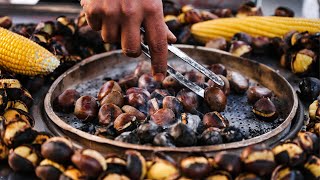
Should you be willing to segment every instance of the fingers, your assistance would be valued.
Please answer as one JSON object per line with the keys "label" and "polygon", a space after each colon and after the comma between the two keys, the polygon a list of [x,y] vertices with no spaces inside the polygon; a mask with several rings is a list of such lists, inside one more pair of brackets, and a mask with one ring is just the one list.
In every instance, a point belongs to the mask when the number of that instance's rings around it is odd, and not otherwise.
{"label": "fingers", "polygon": [[114,22],[104,21],[102,24],[101,36],[104,42],[109,43],[114,43],[119,42],[120,38],[120,25],[117,24],[117,22]]}
{"label": "fingers", "polygon": [[97,31],[101,30],[102,22],[101,14],[103,13],[101,9],[97,4],[98,3],[93,3],[93,1],[89,0],[81,0],[81,6],[82,6],[85,13],[86,19],[89,25],[93,30]]}
{"label": "fingers", "polygon": [[124,54],[131,57],[136,57],[140,56],[141,52],[141,48],[140,41],[141,43],[140,29],[143,18],[142,8],[138,6],[140,4],[136,2],[141,0],[122,0],[122,1],[125,5],[126,6],[122,6],[121,13],[122,11],[122,15],[121,36],[121,43],[122,49]]}
{"label": "fingers", "polygon": [[171,43],[169,44],[174,43],[178,40],[177,39],[174,34],[170,31],[168,27],[167,28],[167,37],[168,43]]}
{"label": "fingers", "polygon": [[[152,59],[152,72],[156,81],[161,81],[166,77],[167,61],[168,52],[167,45],[167,27],[164,21],[162,9],[162,6],[158,4],[154,4],[160,2],[161,5],[161,1],[156,0],[149,0],[150,5],[145,11],[145,19],[143,24],[146,30],[146,36],[147,42],[149,46]],[[170,39],[174,39],[171,36]],[[145,2],[148,1],[148,0],[145,0]]]}

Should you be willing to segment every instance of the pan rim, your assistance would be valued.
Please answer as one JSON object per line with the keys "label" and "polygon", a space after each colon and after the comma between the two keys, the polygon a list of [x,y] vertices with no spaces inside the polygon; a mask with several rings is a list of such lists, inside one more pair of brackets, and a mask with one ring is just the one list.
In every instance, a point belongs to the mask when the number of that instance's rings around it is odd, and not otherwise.
{"label": "pan rim", "polygon": [[[120,148],[133,149],[143,151],[157,151],[184,152],[212,152],[222,150],[228,150],[242,148],[252,145],[262,143],[268,139],[276,136],[283,131],[287,129],[290,125],[292,120],[295,116],[298,106],[298,98],[296,93],[294,89],[286,79],[276,71],[266,65],[260,63],[260,65],[269,70],[277,74],[286,84],[290,89],[291,93],[293,96],[293,104],[291,109],[288,115],[282,123],[277,127],[271,131],[255,137],[245,140],[229,143],[215,145],[203,146],[181,147],[167,147],[149,146],[139,145],[122,142],[117,141],[93,135],[75,128],[70,125],[66,123],[54,113],[51,102],[53,92],[60,82],[69,74],[76,70],[80,67],[92,62],[100,59],[104,57],[109,56],[115,55],[121,53],[121,49],[109,52],[103,53],[92,56],[84,60],[78,64],[74,66],[58,77],[53,83],[47,93],[44,100],[44,105],[45,113],[54,124],[63,130],[85,139],[99,143],[111,146],[115,146]],[[176,45],[177,47],[182,48],[190,48],[205,51],[212,51],[224,54],[231,55],[229,53],[219,50],[203,47],[188,45]],[[253,60],[242,58],[250,62],[257,63]]]}

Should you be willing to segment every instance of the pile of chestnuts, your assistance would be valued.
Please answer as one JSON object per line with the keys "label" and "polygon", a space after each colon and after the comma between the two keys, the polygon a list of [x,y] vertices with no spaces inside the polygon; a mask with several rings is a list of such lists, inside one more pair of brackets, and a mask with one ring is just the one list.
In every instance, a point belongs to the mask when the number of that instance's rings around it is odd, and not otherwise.
{"label": "pile of chestnuts", "polygon": [[223,87],[219,86],[212,81],[206,79],[204,75],[194,70],[182,72],[187,79],[196,83],[205,88],[204,98],[185,88],[176,80],[172,76],[168,76],[161,82],[155,81],[150,73],[150,63],[141,60],[131,75],[123,77],[118,80],[108,80],[103,84],[95,97],[81,94],[75,89],[67,89],[58,96],[53,103],[56,111],[62,112],[68,115],[71,113],[86,126],[93,125],[93,128],[84,128],[80,125],[79,129],[95,135],[119,141],[135,144],[174,147],[182,147],[202,145],[212,145],[240,141],[246,138],[238,127],[231,126],[228,120],[221,114],[226,108],[228,95],[234,93],[243,96],[247,95],[248,103],[252,105],[252,112],[261,121],[273,122],[278,116],[276,105],[272,102],[273,95],[272,91],[264,87],[250,84],[249,79],[237,72],[228,69],[222,64],[213,64],[207,67],[220,76],[225,85]]}

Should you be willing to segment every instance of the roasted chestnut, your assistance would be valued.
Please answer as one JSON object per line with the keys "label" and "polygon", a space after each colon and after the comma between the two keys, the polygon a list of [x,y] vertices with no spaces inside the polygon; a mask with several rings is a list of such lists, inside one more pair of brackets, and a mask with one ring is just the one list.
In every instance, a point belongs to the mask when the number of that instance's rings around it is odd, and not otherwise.
{"label": "roasted chestnut", "polygon": [[215,171],[212,173],[207,177],[206,176],[206,180],[214,180],[219,179],[228,180],[232,180],[232,176],[230,175],[231,174],[225,171]]}
{"label": "roasted chestnut", "polygon": [[224,110],[227,104],[227,98],[225,94],[224,94],[222,90],[216,87],[209,87],[205,89],[204,98],[207,103],[212,111],[218,111],[220,112]]}
{"label": "roasted chestnut", "polygon": [[261,98],[254,104],[253,108],[253,112],[259,119],[268,121],[273,120],[278,116],[275,105],[273,103],[269,98]]}
{"label": "roasted chestnut", "polygon": [[211,87],[216,87],[222,90],[227,97],[230,93],[230,85],[229,81],[226,77],[222,75],[218,75],[224,82],[224,86],[222,87],[215,83],[211,80],[208,81],[208,86]]}
{"label": "roasted chestnut", "polygon": [[124,98],[122,93],[118,91],[112,91],[106,95],[100,102],[101,105],[107,104],[111,103],[117,105],[118,107],[122,107],[124,104]]}
{"label": "roasted chestnut", "polygon": [[264,145],[254,145],[252,146],[247,147],[242,151],[241,155],[241,159],[244,164],[244,168],[249,172],[255,173],[256,174],[260,176],[263,176],[270,175],[276,166],[275,160],[273,152]]}
{"label": "roasted chestnut", "polygon": [[86,176],[79,170],[72,166],[69,166],[63,173],[62,175],[61,173],[59,180],[82,180],[86,179]]}
{"label": "roasted chestnut", "polygon": [[153,142],[153,144],[157,146],[171,147],[175,147],[175,145],[172,137],[166,132],[163,132],[158,134],[154,137]]}
{"label": "roasted chestnut", "polygon": [[191,70],[191,71],[186,72],[185,74],[185,78],[189,80],[190,81],[194,82],[198,84],[203,84],[205,81],[205,76],[201,73],[198,71]]}
{"label": "roasted chestnut", "polygon": [[150,73],[151,67],[151,63],[143,60],[139,62],[136,67],[134,72],[134,76],[139,77],[143,75],[144,74],[146,74]]}
{"label": "roasted chestnut", "polygon": [[155,123],[160,126],[166,127],[175,123],[178,120],[176,120],[174,112],[170,109],[166,108],[163,108],[158,110],[153,114],[151,116],[151,120]]}
{"label": "roasted chestnut", "polygon": [[294,143],[287,142],[287,143],[280,144],[273,148],[272,151],[274,153],[275,159],[278,164],[287,165],[292,167],[297,166],[301,164],[305,161],[306,157],[306,154],[301,147]]}
{"label": "roasted chestnut", "polygon": [[205,44],[205,47],[216,49],[220,49],[221,50],[226,51],[227,47],[227,42],[225,38],[221,37],[217,37],[217,38],[212,39]]}
{"label": "roasted chestnut", "polygon": [[224,151],[219,153],[213,158],[218,166],[218,168],[229,172],[233,175],[236,175],[240,173],[241,171],[241,160],[239,156],[231,153],[228,153]]}
{"label": "roasted chestnut", "polygon": [[182,85],[172,76],[167,76],[162,82],[162,86],[166,89],[178,91],[182,88]]}
{"label": "roasted chestnut", "polygon": [[212,64],[209,68],[211,71],[218,75],[226,76],[227,74],[227,70],[225,66],[222,64],[218,63],[216,64]]}
{"label": "roasted chestnut", "polygon": [[317,99],[317,98],[320,94],[320,80],[316,78],[312,77],[306,77],[308,78],[303,78],[301,82],[299,84],[300,94],[299,94],[301,98],[306,100],[309,101],[313,101]]}
{"label": "roasted chestnut", "polygon": [[81,120],[85,122],[91,121],[92,120],[97,117],[98,111],[98,105],[95,98],[91,96],[82,96],[76,101],[74,111],[74,115]]}
{"label": "roasted chestnut", "polygon": [[144,114],[134,107],[132,106],[126,105],[121,108],[122,109],[124,113],[127,113],[136,117],[138,121],[142,121],[146,119],[146,116]]}
{"label": "roasted chestnut", "polygon": [[42,180],[55,180],[59,179],[61,174],[65,171],[65,168],[61,165],[53,161],[46,159],[45,159],[40,162],[39,167],[38,165],[35,171],[37,176],[37,177],[41,179]]}
{"label": "roasted chestnut", "polygon": [[[152,75],[150,74],[144,74],[141,76],[140,77],[138,81],[138,87],[141,88],[147,89],[150,93],[154,91],[154,90],[159,88],[161,87],[161,83],[154,80]],[[163,80],[162,78],[161,82]]]}
{"label": "roasted chestnut", "polygon": [[236,180],[261,180],[261,178],[256,175],[252,173],[242,173],[238,175],[235,179]]}
{"label": "roasted chestnut", "polygon": [[116,142],[117,141],[128,143],[135,144],[140,144],[140,140],[137,134],[138,133],[136,133],[133,131],[126,131],[128,132],[124,132],[120,134],[120,135],[115,138]]}
{"label": "roasted chestnut", "polygon": [[252,42],[252,38],[249,34],[242,32],[241,32],[234,34],[234,36],[232,37],[232,41],[242,41],[248,44],[251,44]]}
{"label": "roasted chestnut", "polygon": [[276,16],[287,17],[294,17],[294,11],[288,8],[289,7],[283,7],[281,6],[277,8],[276,7],[274,15]]}
{"label": "roasted chestnut", "polygon": [[290,167],[283,166],[279,166],[273,171],[271,179],[274,180],[303,180],[304,178],[302,173],[298,170],[289,168]]}
{"label": "roasted chestnut", "polygon": [[232,41],[229,51],[232,55],[239,57],[245,56],[251,52],[252,51],[252,47],[248,44],[242,41]]}
{"label": "roasted chestnut", "polygon": [[272,91],[267,88],[259,86],[252,86],[248,89],[247,94],[248,102],[252,104],[253,104],[260,99],[264,97],[265,98],[271,98],[272,96]]}
{"label": "roasted chestnut", "polygon": [[137,129],[137,134],[139,137],[141,141],[141,143],[145,144],[146,143],[152,143],[153,140],[156,135],[162,131],[162,128],[154,123],[152,122],[148,122],[150,123],[145,123],[140,125]]}
{"label": "roasted chestnut", "polygon": [[97,94],[98,101],[100,101],[107,95],[111,92],[113,91],[117,91],[121,92],[122,91],[120,85],[116,82],[112,80],[105,82],[100,89],[98,95]]}
{"label": "roasted chestnut", "polygon": [[122,110],[117,106],[113,104],[105,104],[101,106],[98,113],[99,124],[103,125],[107,125],[114,121],[121,113],[122,115]]}
{"label": "roasted chestnut", "polygon": [[99,178],[97,179],[102,180],[117,180],[115,179],[120,180],[129,180],[131,179],[124,174],[121,174],[107,171],[103,173],[99,176]]}
{"label": "roasted chestnut", "polygon": [[181,116],[181,123],[185,124],[188,128],[196,132],[197,132],[200,125],[201,121],[200,117],[198,115],[194,115],[189,113],[182,113]]}
{"label": "roasted chestnut", "polygon": [[49,159],[53,161],[61,164],[65,164],[69,162],[71,157],[72,156],[74,152],[73,147],[71,142],[65,138],[59,137],[54,137],[52,138],[51,138],[44,143],[41,148],[41,154],[42,154],[44,158]]}
{"label": "roasted chestnut", "polygon": [[201,13],[201,11],[197,9],[191,9],[187,11],[184,14],[184,19],[187,24],[192,24],[197,23],[203,21]]}
{"label": "roasted chestnut", "polygon": [[109,154],[107,158],[106,156],[106,162],[108,167],[107,170],[109,172],[124,174],[127,172],[126,166],[127,164],[127,162],[123,159],[114,154],[110,154],[110,156]]}
{"label": "roasted chestnut", "polygon": [[185,110],[189,112],[191,112],[198,108],[199,104],[199,100],[197,95],[193,92],[186,89],[183,89],[179,91],[176,97],[182,104]]}
{"label": "roasted chestnut", "polygon": [[223,18],[224,17],[233,17],[233,14],[231,9],[227,8],[218,8],[216,9],[212,9],[211,12],[215,14],[219,17]]}
{"label": "roasted chestnut", "polygon": [[223,138],[224,142],[233,142],[240,141],[244,139],[245,139],[245,137],[240,130],[240,129],[234,126],[230,126],[228,127],[223,129],[221,133],[221,134]]}
{"label": "roasted chestnut", "polygon": [[315,100],[309,107],[309,116],[311,120],[316,121],[320,121],[320,108],[319,104],[320,104],[319,100]]}
{"label": "roasted chestnut", "polygon": [[257,36],[259,37],[253,37],[252,40],[252,44],[251,44],[253,51],[253,53],[258,54],[263,54],[267,52],[271,49],[271,42],[269,38],[267,37],[261,36]]}
{"label": "roasted chestnut", "polygon": [[203,117],[202,123],[204,124],[205,128],[214,127],[218,128],[222,129],[220,128],[225,128],[229,126],[229,121],[222,116],[219,112],[215,111],[213,112],[206,113]]}
{"label": "roasted chestnut", "polygon": [[136,76],[132,75],[128,75],[124,77],[119,80],[118,83],[122,89],[130,89],[128,88],[136,87],[138,84],[138,79],[140,79]]}
{"label": "roasted chestnut", "polygon": [[155,98],[151,99],[147,102],[147,111],[149,115],[152,115],[160,109],[161,107],[157,99]]}
{"label": "roasted chestnut", "polygon": [[141,93],[129,93],[131,94],[127,95],[127,99],[128,105],[132,106],[140,110],[146,108],[148,99],[146,99],[144,95]]}
{"label": "roasted chestnut", "polygon": [[299,74],[308,72],[312,67],[313,65],[316,61],[316,54],[311,50],[307,49],[303,49],[298,52],[297,53],[293,58],[291,62],[291,69],[293,73]]}
{"label": "roasted chestnut", "polygon": [[180,163],[180,166],[182,173],[186,176],[190,178],[198,178],[200,179],[207,176],[210,172],[211,170],[211,166],[207,158],[199,156],[191,156],[189,157],[183,158]]}
{"label": "roasted chestnut", "polygon": [[27,122],[19,120],[18,120],[5,125],[5,127],[2,138],[3,142],[9,147],[16,147],[23,144],[31,143],[34,139],[36,135],[36,133]]}
{"label": "roasted chestnut", "polygon": [[303,174],[305,179],[319,179],[320,177],[320,158],[313,155],[309,157],[307,161],[304,165],[304,169]]}
{"label": "roasted chestnut", "polygon": [[157,159],[153,162],[152,163],[148,169],[147,176],[148,179],[160,180],[165,179],[176,179],[180,174],[179,170],[176,166],[176,165],[164,159],[159,158],[155,158]]}
{"label": "roasted chestnut", "polygon": [[134,116],[128,113],[125,113],[121,114],[115,119],[114,124],[114,128],[119,132],[131,131],[132,130],[135,128],[136,128],[136,122],[137,118]]}
{"label": "roasted chestnut", "polygon": [[90,177],[98,177],[103,171],[107,169],[107,164],[105,161],[104,157],[98,152],[94,150],[88,149],[83,149],[85,150],[78,151],[74,153],[71,159],[75,166],[76,164],[77,168],[79,168],[80,171],[85,173],[86,174]]}
{"label": "roasted chestnut", "polygon": [[5,110],[7,106],[8,100],[8,98],[6,90],[2,89],[0,91],[0,108],[1,112]]}
{"label": "roasted chestnut", "polygon": [[200,14],[201,13],[202,20],[205,21],[216,19],[220,18],[219,17],[211,12],[206,10],[201,10]]}
{"label": "roasted chestnut", "polygon": [[255,3],[251,1],[249,1],[241,5],[237,11],[236,17],[240,17],[253,16],[261,16],[263,15],[262,11],[260,7],[257,7]]}
{"label": "roasted chestnut", "polygon": [[167,108],[172,110],[175,114],[177,116],[178,116],[182,113],[183,109],[183,105],[182,104],[176,97],[172,96],[168,96],[164,97],[162,105],[163,105],[163,108]]}
{"label": "roasted chestnut", "polygon": [[181,24],[178,19],[177,16],[172,15],[168,15],[164,17],[166,25],[167,25],[169,29],[173,32],[178,31],[181,26]]}
{"label": "roasted chestnut", "polygon": [[223,139],[221,135],[221,130],[213,127],[207,129],[201,134],[200,139],[200,143],[204,145],[212,145],[221,144],[223,143]]}
{"label": "roasted chestnut", "polygon": [[131,150],[127,150],[125,154],[126,154],[127,166],[128,174],[131,179],[144,179],[145,175],[146,177],[147,169],[146,161],[144,158],[139,152]]}
{"label": "roasted chestnut", "polygon": [[9,150],[6,145],[2,142],[0,140],[0,161],[7,159],[7,158],[9,154]]}
{"label": "roasted chestnut", "polygon": [[319,137],[320,137],[320,121],[319,123],[315,123],[309,127],[308,126],[308,131],[315,134]]}
{"label": "roasted chestnut", "polygon": [[151,94],[151,98],[156,98],[158,101],[160,105],[161,107],[162,105],[163,99],[167,96],[168,96],[172,95],[167,91],[169,90],[161,89],[155,89]]}
{"label": "roasted chestnut", "polygon": [[149,99],[151,98],[151,94],[145,89],[136,87],[131,87],[133,88],[127,89],[126,94],[128,96],[133,93],[135,93],[143,95],[143,96],[145,99]]}
{"label": "roasted chestnut", "polygon": [[14,148],[16,149],[11,149],[8,159],[9,166],[15,171],[22,172],[32,172],[38,164],[40,160],[39,154],[37,153],[33,147],[27,145],[23,145],[21,146]]}
{"label": "roasted chestnut", "polygon": [[7,29],[9,29],[12,25],[12,21],[10,17],[6,16],[1,16],[0,19],[0,27]]}
{"label": "roasted chestnut", "polygon": [[169,131],[169,135],[173,138],[175,145],[182,147],[196,145],[197,141],[197,138],[195,133],[194,130],[190,129],[189,127],[182,123],[177,123],[170,127]]}
{"label": "roasted chestnut", "polygon": [[241,94],[245,93],[249,87],[249,80],[241,74],[237,72],[233,71],[228,71],[227,78],[229,80],[231,88],[236,92],[236,93]]}
{"label": "roasted chestnut", "polygon": [[310,132],[306,132],[300,131],[297,135],[297,136],[293,141],[296,143],[303,149],[304,153],[308,153],[309,154],[315,152],[317,152],[319,149],[319,139],[316,134]]}
{"label": "roasted chestnut", "polygon": [[[25,122],[32,127],[34,126],[35,122],[31,115],[30,114],[26,112],[19,109],[7,108],[3,114],[4,122],[4,124],[8,124],[12,122],[19,121],[23,121]],[[11,104],[11,101],[9,101],[8,104]],[[21,108],[23,107],[18,107]],[[13,101],[12,103],[14,103]]]}

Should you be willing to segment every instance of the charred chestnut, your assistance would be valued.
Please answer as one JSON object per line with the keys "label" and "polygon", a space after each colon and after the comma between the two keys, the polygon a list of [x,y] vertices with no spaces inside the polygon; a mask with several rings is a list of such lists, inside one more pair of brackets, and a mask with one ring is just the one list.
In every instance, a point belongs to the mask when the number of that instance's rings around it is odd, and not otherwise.
{"label": "charred chestnut", "polygon": [[109,172],[118,173],[122,174],[126,173],[127,169],[126,168],[127,163],[126,161],[115,154],[110,154],[110,156],[109,154],[107,158],[106,156],[106,162],[108,167],[107,170]]}
{"label": "charred chestnut", "polygon": [[126,154],[127,166],[128,174],[131,179],[144,179],[145,175],[146,177],[147,169],[146,161],[144,158],[139,152],[131,150],[127,150],[125,154]]}
{"label": "charred chestnut", "polygon": [[12,21],[10,17],[6,16],[2,16],[1,18],[0,16],[0,27],[7,29],[9,29],[12,25]]}
{"label": "charred chestnut", "polygon": [[308,131],[315,134],[319,137],[320,137],[320,123],[314,123],[313,125],[313,122],[309,128],[308,126]]}
{"label": "charred chestnut", "polygon": [[311,156],[310,156],[308,160],[304,165],[304,172],[303,170],[304,178],[307,179],[319,179],[320,177],[320,158],[317,157],[313,155]]}
{"label": "charred chestnut", "polygon": [[263,14],[261,8],[256,6],[257,5],[253,2],[249,1],[240,6],[238,10],[237,11],[236,17],[240,17],[253,16],[262,16]]}
{"label": "charred chestnut", "polygon": [[233,142],[240,141],[244,139],[245,139],[245,137],[242,133],[239,128],[233,126],[229,126],[229,127],[223,129],[221,133],[221,134],[223,138],[224,142]]}
{"label": "charred chestnut", "polygon": [[162,84],[154,80],[152,75],[150,74],[144,74],[141,76],[140,77],[138,81],[138,87],[141,88],[147,89],[150,93],[154,91],[156,89],[160,88],[161,85]]}
{"label": "charred chestnut", "polygon": [[121,180],[129,180],[131,179],[124,174],[116,173],[107,171],[103,173],[99,176],[99,178],[97,179],[102,180],[116,180],[114,179]]}
{"label": "charred chestnut", "polygon": [[73,147],[71,142],[65,138],[59,137],[54,137],[52,138],[51,138],[44,143],[41,148],[41,154],[42,154],[44,158],[49,159],[53,161],[61,164],[65,164],[69,162],[71,157],[72,156],[74,152]]}
{"label": "charred chestnut", "polygon": [[252,47],[248,44],[242,41],[233,41],[231,44],[229,51],[232,55],[240,57],[242,56],[246,56],[248,54],[252,51]]}
{"label": "charred chestnut", "polygon": [[86,179],[86,176],[79,170],[72,166],[68,167],[63,173],[62,175],[61,173],[59,180],[75,180]]}
{"label": "charred chestnut", "polygon": [[241,155],[241,159],[244,164],[245,169],[250,172],[256,173],[260,176],[270,175],[275,167],[276,165],[273,152],[269,149],[264,146],[266,145],[253,145],[255,146],[250,146],[245,148],[242,152]]}
{"label": "charred chestnut", "polygon": [[191,9],[187,11],[184,14],[184,19],[186,23],[191,24],[197,23],[203,21],[201,13],[201,11],[197,9]]}
{"label": "charred chestnut", "polygon": [[298,170],[289,168],[290,167],[281,166],[279,166],[273,171],[271,179],[274,180],[303,180],[304,178],[302,173]]}
{"label": "charred chestnut", "polygon": [[0,140],[0,161],[7,159],[7,158],[9,154],[9,150],[6,145],[2,142]]}
{"label": "charred chestnut", "polygon": [[131,115],[128,113],[125,113],[121,114],[115,119],[114,124],[114,128],[119,132],[129,131],[133,130],[136,126],[136,122],[137,118],[135,116]]}
{"label": "charred chestnut", "polygon": [[297,136],[294,140],[294,142],[298,144],[303,150],[305,153],[309,153],[316,152],[319,148],[319,139],[316,134],[314,134],[310,132],[306,132],[300,131],[297,135]]}
{"label": "charred chestnut", "polygon": [[199,100],[197,95],[193,92],[186,89],[183,89],[179,91],[176,97],[181,102],[183,106],[186,111],[191,112],[198,108],[199,104]]}
{"label": "charred chestnut", "polygon": [[171,147],[175,147],[175,145],[172,137],[166,132],[163,132],[158,134],[154,137],[153,142],[153,144],[157,146]]}
{"label": "charred chestnut", "polygon": [[31,144],[36,150],[40,152],[41,151],[41,147],[46,141],[52,137],[51,134],[50,134],[46,132],[37,132],[37,133],[32,143]]}
{"label": "charred chestnut", "polygon": [[254,104],[253,108],[253,112],[259,119],[268,121],[273,120],[278,117],[277,113],[276,108],[272,101],[268,98],[261,98]]}
{"label": "charred chestnut", "polygon": [[175,115],[173,111],[171,109],[165,108],[163,108],[158,110],[153,114],[151,116],[151,120],[155,123],[160,126],[166,127],[175,123],[176,121]]}
{"label": "charred chestnut", "polygon": [[312,77],[306,77],[308,78],[303,78],[301,82],[299,84],[300,94],[299,94],[301,98],[309,101],[313,101],[317,99],[317,98],[320,94],[320,80],[316,78]]}
{"label": "charred chestnut", "polygon": [[164,17],[166,25],[167,25],[170,30],[174,32],[174,31],[179,30],[179,29],[181,26],[181,24],[178,19],[177,16],[172,15],[168,15]]}
{"label": "charred chestnut", "polygon": [[228,153],[224,151],[217,154],[214,159],[219,168],[223,170],[227,171],[234,175],[239,174],[239,173],[241,170],[241,160],[239,156],[234,154]]}
{"label": "charred chestnut", "polygon": [[124,104],[124,99],[123,94],[119,91],[112,91],[106,95],[100,102],[101,105],[107,104],[111,103],[117,105],[118,107],[122,107]]}
{"label": "charred chestnut", "polygon": [[35,172],[36,172],[37,177],[41,179],[42,180],[54,180],[59,179],[60,175],[65,171],[65,168],[61,165],[57,163],[47,159],[44,159],[44,160],[40,162],[39,166],[37,167]]}
{"label": "charred chestnut", "polygon": [[148,169],[147,176],[148,179],[160,180],[163,179],[176,179],[180,174],[179,170],[174,164],[169,161],[165,160],[166,159],[157,158]]}
{"label": "charred chestnut", "polygon": [[2,113],[5,109],[6,109],[8,101],[8,98],[6,90],[2,89],[1,91],[0,89],[0,109]]}
{"label": "charred chestnut", "polygon": [[170,127],[169,132],[170,136],[173,138],[175,145],[182,147],[196,145],[197,141],[197,138],[195,133],[194,130],[190,129],[189,127],[182,123],[177,123]]}
{"label": "charred chestnut", "polygon": [[264,97],[265,98],[271,98],[272,96],[272,91],[267,88],[259,86],[252,86],[248,89],[247,94],[248,102],[253,104],[260,99]]}
{"label": "charred chestnut", "polygon": [[235,179],[236,180],[261,180],[261,178],[256,175],[252,173],[242,173],[238,175]]}
{"label": "charred chestnut", "polygon": [[140,144],[140,140],[137,134],[138,133],[136,133],[133,131],[126,131],[128,132],[124,132],[120,134],[120,135],[115,138],[116,142],[117,141],[128,143],[135,144]]}
{"label": "charred chestnut", "polygon": [[152,98],[154,99],[150,99],[147,103],[147,111],[149,115],[153,115],[155,113],[161,108],[160,104],[156,98]]}
{"label": "charred chestnut", "polygon": [[155,124],[156,123],[150,122],[149,123],[145,123],[140,125],[137,129],[137,135],[138,135],[140,139],[143,144],[147,143],[151,143],[155,136],[162,131],[162,128]]}
{"label": "charred chestnut", "polygon": [[99,91],[98,96],[97,94],[98,100],[99,101],[100,101],[107,95],[111,92],[113,91],[117,91],[121,92],[122,91],[121,88],[118,83],[112,80],[110,80],[103,84]]}
{"label": "charred chestnut", "polygon": [[276,16],[285,17],[294,17],[294,11],[288,8],[289,7],[283,7],[281,6],[277,8],[276,7],[274,15]]}
{"label": "charred chestnut", "polygon": [[320,121],[320,108],[319,104],[320,104],[319,100],[315,100],[309,107],[309,116],[311,120],[316,121]]}
{"label": "charred chestnut", "polygon": [[211,10],[211,12],[217,15],[217,16],[221,18],[224,17],[233,17],[232,10],[228,8],[219,8]]}
{"label": "charred chestnut", "polygon": [[163,103],[163,108],[167,108],[172,110],[175,114],[177,116],[181,114],[183,110],[183,105],[181,103],[176,97],[172,96],[168,96],[164,97],[163,101],[162,105]]}
{"label": "charred chestnut", "polygon": [[275,159],[278,164],[288,165],[293,167],[301,164],[305,161],[306,157],[306,155],[301,147],[294,143],[286,142],[288,143],[285,143],[278,145],[272,149],[273,153],[274,153]]}
{"label": "charred chestnut", "polygon": [[144,114],[134,107],[132,106],[126,105],[121,108],[122,109],[124,113],[127,113],[136,117],[138,121],[142,121],[146,119],[146,116]]}
{"label": "charred chestnut", "polygon": [[215,38],[209,41],[205,44],[205,47],[216,49],[220,49],[221,50],[226,51],[227,47],[227,42],[225,38],[221,37],[217,38]]}
{"label": "charred chestnut", "polygon": [[181,170],[184,175],[190,178],[200,178],[200,179],[207,176],[210,172],[211,170],[211,166],[207,158],[199,156],[200,157],[194,156],[189,156],[191,157],[187,157],[181,160],[180,165]]}
{"label": "charred chestnut", "polygon": [[232,180],[232,176],[230,175],[231,174],[225,171],[215,171],[209,175],[206,179],[207,180],[214,180],[219,179],[228,180]]}
{"label": "charred chestnut", "polygon": [[305,49],[301,50],[294,55],[293,58],[291,62],[291,69],[293,73],[299,74],[308,72],[312,67],[312,66],[316,61],[316,57],[315,53],[312,50]]}
{"label": "charred chestnut", "polygon": [[122,110],[117,106],[113,104],[103,104],[99,110],[98,114],[99,124],[103,125],[107,125],[114,121],[121,113],[122,115]]}
{"label": "charred chestnut", "polygon": [[194,115],[189,113],[182,113],[181,116],[181,123],[185,124],[188,128],[196,132],[197,132],[198,129],[200,125],[201,121],[200,117],[198,115]]}
{"label": "charred chestnut", "polygon": [[26,145],[22,145],[14,149],[11,149],[8,160],[9,165],[14,171],[23,172],[32,172],[38,164],[40,160],[39,154],[30,146]]}
{"label": "charred chestnut", "polygon": [[238,32],[240,33],[236,33],[232,38],[232,41],[240,41],[244,42],[248,44],[251,44],[252,42],[252,38],[249,34],[242,32]]}
{"label": "charred chestnut", "polygon": [[258,36],[259,37],[254,37],[252,38],[252,42],[251,46],[252,44],[253,53],[258,54],[262,54],[268,52],[270,49],[271,42],[269,38],[268,37]]}
{"label": "charred chestnut", "polygon": [[200,143],[204,145],[210,145],[221,144],[223,143],[223,139],[221,135],[221,130],[213,127],[207,129],[201,134],[200,139]]}
{"label": "charred chestnut", "polygon": [[207,113],[203,116],[203,120],[202,121],[205,127],[205,128],[214,127],[218,128],[222,129],[220,128],[225,128],[229,126],[229,121],[222,116],[219,112],[216,111]]}
{"label": "charred chestnut", "polygon": [[249,87],[249,80],[241,74],[237,72],[232,71],[228,71],[228,73],[227,77],[230,83],[231,88],[236,92],[236,93],[241,94],[245,93]]}
{"label": "charred chestnut", "polygon": [[16,147],[23,144],[30,143],[33,141],[36,135],[36,133],[27,122],[19,120],[18,120],[5,125],[5,127],[2,138],[3,142],[9,147]]}
{"label": "charred chestnut", "polygon": [[220,112],[224,110],[227,104],[227,98],[221,89],[214,87],[209,87],[205,89],[204,98],[207,103],[212,111],[218,111]]}
{"label": "charred chestnut", "polygon": [[77,167],[80,171],[85,173],[86,174],[91,177],[98,177],[100,173],[107,169],[107,164],[105,161],[104,157],[98,152],[94,150],[89,149],[85,149],[80,151],[75,152],[71,159],[72,161]]}
{"label": "charred chestnut", "polygon": [[98,105],[95,98],[90,96],[82,96],[76,101],[74,111],[74,115],[81,120],[87,122],[85,121],[90,121],[97,117],[98,111]]}
{"label": "charred chestnut", "polygon": [[[9,108],[8,110],[7,108],[3,114],[4,122],[5,125],[10,123],[12,122],[19,121],[23,121],[25,122],[32,127],[34,126],[35,122],[31,115],[26,112],[19,109],[17,109]],[[15,102],[13,102],[9,101],[8,104],[8,105]],[[19,108],[24,109],[25,107],[23,106],[21,107],[16,107]]]}
{"label": "charred chestnut", "polygon": [[220,18],[219,17],[211,12],[210,11],[202,10],[201,13],[202,20],[205,21],[216,19]]}

